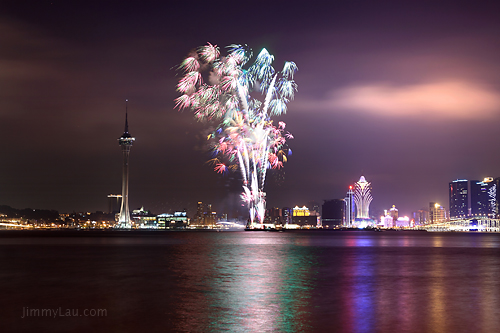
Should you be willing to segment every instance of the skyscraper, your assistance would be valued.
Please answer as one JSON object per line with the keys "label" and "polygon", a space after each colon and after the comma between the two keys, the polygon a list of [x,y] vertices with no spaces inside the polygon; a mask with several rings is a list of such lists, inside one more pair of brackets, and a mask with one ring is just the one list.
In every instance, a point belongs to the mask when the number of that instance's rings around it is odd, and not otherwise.
{"label": "skyscraper", "polygon": [[397,209],[394,204],[391,209],[389,211],[389,216],[393,217],[392,218],[392,226],[395,227],[396,227],[396,223],[398,219],[399,215],[398,209]]}
{"label": "skyscraper", "polygon": [[353,185],[349,186],[349,189],[344,200],[345,204],[344,213],[344,225],[350,227],[351,227],[353,222],[354,222],[354,208],[353,189]]}
{"label": "skyscraper", "polygon": [[500,200],[500,177],[498,177],[494,179],[492,187],[490,190],[490,199],[491,205],[493,210],[494,218],[500,218],[499,204]]}
{"label": "skyscraper", "polygon": [[278,225],[282,224],[282,210],[276,207],[275,207],[268,209],[268,214],[267,218],[268,222],[266,223],[272,223],[276,225]]}
{"label": "skyscraper", "polygon": [[369,219],[369,206],[372,200],[371,191],[371,183],[366,181],[365,177],[361,176],[359,180],[355,185],[354,194],[354,200],[356,207],[356,218]]}
{"label": "skyscraper", "polygon": [[446,212],[445,208],[438,203],[434,202],[430,202],[429,205],[429,216],[430,222],[431,224],[436,223],[444,222],[446,219]]}
{"label": "skyscraper", "polygon": [[288,207],[283,207],[282,210],[282,221],[284,225],[293,223],[292,222],[292,208]]}
{"label": "skyscraper", "polygon": [[344,199],[334,199],[332,200],[325,200],[322,206],[322,224],[323,228],[331,228],[340,227],[342,224],[344,214],[345,204]]}
{"label": "skyscraper", "polygon": [[126,100],[126,111],[125,128],[124,132],[120,138],[118,138],[119,144],[122,147],[123,157],[122,188],[122,200],[118,224],[119,228],[131,228],[131,224],[128,199],[129,175],[129,157],[130,149],[133,144],[135,140],[128,131],[128,115],[127,104],[128,100]]}
{"label": "skyscraper", "polygon": [[470,183],[470,215],[476,217],[480,216],[483,217],[492,217],[496,216],[496,184],[491,176],[483,179],[483,181],[471,180]]}
{"label": "skyscraper", "polygon": [[468,188],[469,180],[462,179],[458,179],[449,183],[449,204],[450,218],[456,218],[465,217],[470,214],[470,197]]}
{"label": "skyscraper", "polygon": [[495,217],[498,213],[497,190],[497,182],[491,177],[487,177],[482,180],[484,181],[474,180],[464,180],[466,179],[452,181],[449,185],[450,218],[454,219],[470,217]]}
{"label": "skyscraper", "polygon": [[429,223],[429,213],[427,210],[423,209],[422,209],[412,213],[413,219],[416,225],[424,225]]}

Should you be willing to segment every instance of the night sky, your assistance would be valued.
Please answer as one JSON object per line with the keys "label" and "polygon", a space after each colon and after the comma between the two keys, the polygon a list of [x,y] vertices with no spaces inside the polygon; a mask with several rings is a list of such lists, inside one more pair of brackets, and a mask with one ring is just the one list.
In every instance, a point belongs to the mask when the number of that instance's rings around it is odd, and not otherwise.
{"label": "night sky", "polygon": [[210,202],[219,213],[240,206],[238,174],[221,176],[205,163],[210,157],[205,148],[205,135],[208,124],[198,123],[190,112],[174,110],[175,86],[181,74],[175,68],[192,49],[210,42],[223,48],[230,44],[248,44],[256,53],[264,46],[275,56],[274,68],[280,69],[284,61],[295,61],[299,69],[295,76],[299,89],[286,114],[275,119],[284,121],[295,139],[287,141],[293,153],[281,174],[270,172],[266,189],[269,206],[292,206],[344,197],[348,186],[364,175],[373,187],[372,212],[396,206],[403,216],[437,201],[447,208],[447,184],[456,178],[475,179],[500,176],[499,132],[500,109],[500,9],[486,2],[452,2],[398,1],[376,4],[372,1],[338,1],[325,6],[313,1],[272,1],[229,2],[219,1],[135,2],[39,1],[3,1],[0,5],[0,128],[2,159],[0,165],[0,203],[17,208],[55,209],[61,212],[107,210],[107,194],[121,192],[122,153],[117,140],[124,131],[125,99],[129,99],[129,130],[136,140],[130,154],[130,206],[135,209],[142,206],[156,213],[188,208],[191,216],[197,201]]}

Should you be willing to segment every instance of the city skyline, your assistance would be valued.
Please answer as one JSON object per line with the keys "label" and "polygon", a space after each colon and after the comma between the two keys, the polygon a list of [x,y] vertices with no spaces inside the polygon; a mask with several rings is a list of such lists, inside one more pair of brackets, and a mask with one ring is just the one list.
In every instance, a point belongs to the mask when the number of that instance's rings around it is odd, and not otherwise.
{"label": "city skyline", "polygon": [[[223,47],[233,43],[249,44],[256,53],[265,46],[276,58],[277,67],[287,59],[296,62],[299,69],[296,75],[299,90],[286,115],[275,119],[284,121],[295,138],[289,142],[292,154],[282,174],[270,172],[266,189],[268,207],[301,206],[309,202],[343,198],[349,187],[364,173],[373,185],[371,211],[384,210],[396,205],[403,216],[426,207],[433,201],[448,207],[448,183],[455,179],[480,179],[499,176],[500,157],[493,150],[500,138],[496,125],[500,118],[500,79],[497,62],[500,51],[496,41],[499,28],[497,4],[423,4],[415,2],[378,4],[333,4],[304,8],[277,4],[225,7],[215,10],[208,4],[198,3],[195,11],[189,11],[191,4],[158,4],[125,2],[119,5],[80,2],[34,1],[22,5],[14,2],[1,4],[0,99],[0,132],[3,136],[3,161],[0,168],[0,203],[18,208],[55,209],[62,212],[106,210],[106,195],[120,192],[122,159],[116,147],[116,133],[123,128],[123,99],[129,98],[129,116],[138,143],[130,162],[130,207],[145,207],[158,212],[194,207],[198,201],[210,202],[221,211],[240,206],[241,187],[234,175],[217,175],[206,163],[208,155],[204,142],[207,125],[195,121],[190,113],[174,111],[175,87],[180,75],[176,68],[191,49],[209,42]],[[254,19],[265,12],[270,18],[269,25],[262,25]],[[239,22],[238,30],[227,28],[233,18]]]}

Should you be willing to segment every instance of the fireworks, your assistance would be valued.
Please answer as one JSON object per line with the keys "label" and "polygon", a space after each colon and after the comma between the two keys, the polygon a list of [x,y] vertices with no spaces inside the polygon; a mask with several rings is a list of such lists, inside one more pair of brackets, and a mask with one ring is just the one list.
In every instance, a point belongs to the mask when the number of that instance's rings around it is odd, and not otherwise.
{"label": "fireworks", "polygon": [[294,139],[290,132],[284,132],[286,124],[280,121],[276,127],[270,117],[286,113],[287,105],[293,98],[298,86],[292,78],[297,70],[296,64],[292,62],[285,62],[282,72],[276,72],[272,65],[274,58],[266,49],[262,49],[253,62],[249,64],[253,56],[251,49],[243,45],[231,45],[227,47],[227,55],[221,56],[219,48],[209,43],[205,46],[200,47],[182,62],[179,68],[183,73],[183,77],[178,82],[177,89],[182,95],[175,100],[176,109],[191,109],[198,120],[213,120],[219,122],[218,127],[208,138],[216,157],[209,161],[217,173],[224,173],[240,169],[243,182],[242,200],[248,204],[251,223],[263,222],[265,210],[265,198],[264,187],[267,168],[281,169],[291,151],[286,146],[286,139]]}

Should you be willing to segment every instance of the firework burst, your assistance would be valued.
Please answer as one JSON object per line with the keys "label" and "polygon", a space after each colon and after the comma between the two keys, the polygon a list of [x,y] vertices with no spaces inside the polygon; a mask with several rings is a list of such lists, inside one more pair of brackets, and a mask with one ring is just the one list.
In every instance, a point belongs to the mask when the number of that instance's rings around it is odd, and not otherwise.
{"label": "firework burst", "polygon": [[275,57],[263,48],[250,65],[253,55],[252,50],[245,45],[231,45],[227,47],[227,54],[222,56],[218,47],[209,43],[196,49],[195,54],[188,57],[178,66],[183,74],[176,88],[181,95],[174,101],[177,109],[191,109],[198,120],[212,120],[220,122],[217,129],[207,138],[212,141],[211,148],[217,157],[209,161],[217,174],[240,169],[243,185],[242,200],[248,204],[251,223],[262,223],[264,219],[266,197],[264,187],[267,169],[281,169],[291,151],[286,146],[286,140],[294,137],[288,132],[284,132],[286,124],[280,121],[276,127],[270,117],[283,114],[287,112],[287,103],[293,99],[298,87],[293,78],[298,66],[292,62],[285,62],[282,71],[277,72],[272,66]]}

